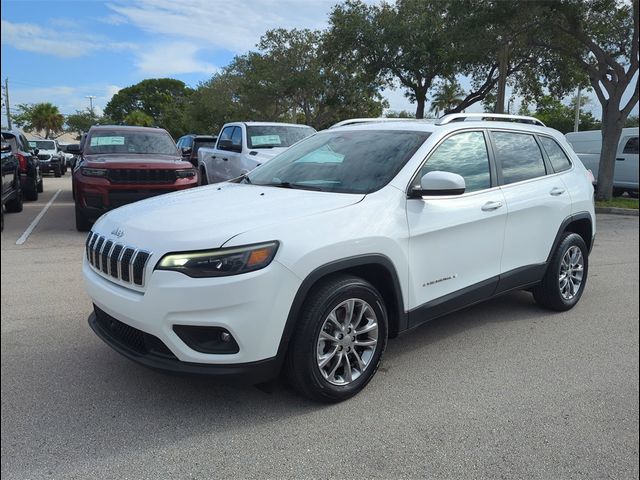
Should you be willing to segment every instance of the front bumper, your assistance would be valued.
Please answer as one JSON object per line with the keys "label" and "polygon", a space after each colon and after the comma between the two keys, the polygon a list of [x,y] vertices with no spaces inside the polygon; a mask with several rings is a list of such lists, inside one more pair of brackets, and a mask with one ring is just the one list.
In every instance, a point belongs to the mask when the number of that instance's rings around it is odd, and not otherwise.
{"label": "front bumper", "polygon": [[[180,273],[167,271],[153,271],[153,266],[160,257],[151,256],[144,291],[138,291],[116,284],[95,270],[85,258],[83,268],[85,284],[97,310],[138,332],[157,338],[171,358],[159,358],[144,351],[133,353],[102,329],[90,318],[91,327],[105,342],[124,355],[146,365],[172,371],[194,372],[227,375],[229,371],[253,369],[255,363],[265,363],[279,365],[282,359],[276,358],[289,310],[301,281],[287,269],[276,261],[264,269],[240,275],[216,278],[192,278]],[[226,328],[240,348],[237,353],[216,354],[202,353],[191,348],[174,331],[174,325]]]}
{"label": "front bumper", "polygon": [[215,377],[228,381],[240,381],[254,384],[264,382],[277,376],[282,362],[275,358],[255,362],[240,364],[203,364],[179,361],[159,339],[120,322],[97,308],[88,318],[89,325],[100,338],[117,352],[135,362],[147,367],[171,373],[191,375],[203,375]]}

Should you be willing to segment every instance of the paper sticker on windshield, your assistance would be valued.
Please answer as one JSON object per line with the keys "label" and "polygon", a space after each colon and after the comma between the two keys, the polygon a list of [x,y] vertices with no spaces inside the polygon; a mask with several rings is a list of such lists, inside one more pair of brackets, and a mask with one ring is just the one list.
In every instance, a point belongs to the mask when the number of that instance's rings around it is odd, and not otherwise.
{"label": "paper sticker on windshield", "polygon": [[257,136],[251,136],[251,144],[256,147],[263,145],[272,145],[277,146],[281,145],[281,140],[279,135],[261,135]]}
{"label": "paper sticker on windshield", "polygon": [[125,145],[125,140],[123,136],[100,136],[98,137],[91,137],[90,147],[91,146],[114,145]]}

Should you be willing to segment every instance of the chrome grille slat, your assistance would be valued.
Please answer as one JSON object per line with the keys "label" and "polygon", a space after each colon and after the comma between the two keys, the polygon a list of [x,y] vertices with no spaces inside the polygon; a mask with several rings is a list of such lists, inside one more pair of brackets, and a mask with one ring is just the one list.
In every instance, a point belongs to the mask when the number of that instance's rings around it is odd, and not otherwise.
{"label": "chrome grille slat", "polygon": [[123,283],[134,285],[140,287],[144,286],[145,280],[145,269],[149,260],[151,253],[145,250],[121,244],[107,238],[92,231],[88,236],[85,245],[87,259],[89,263],[98,273],[111,279],[115,279]]}

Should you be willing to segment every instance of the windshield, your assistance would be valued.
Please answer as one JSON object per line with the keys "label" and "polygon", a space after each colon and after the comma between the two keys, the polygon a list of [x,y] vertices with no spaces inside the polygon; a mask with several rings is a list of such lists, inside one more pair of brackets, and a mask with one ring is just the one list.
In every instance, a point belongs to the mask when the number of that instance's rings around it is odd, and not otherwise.
{"label": "windshield", "polygon": [[85,143],[85,154],[153,154],[177,156],[178,152],[174,142],[167,132],[160,130],[156,132],[129,130],[98,130],[90,133]]}
{"label": "windshield", "polygon": [[29,145],[33,148],[36,148],[40,150],[55,150],[55,143],[52,141],[29,141]]}
{"label": "windshield", "polygon": [[295,126],[268,125],[266,126],[247,126],[247,148],[254,149],[280,147],[288,147],[316,132],[313,128],[307,126],[293,127]]}
{"label": "windshield", "polygon": [[405,131],[368,131],[334,132],[326,131],[309,138],[279,155],[247,175],[246,183],[287,188],[295,188],[345,193],[371,193],[383,187],[393,178],[429,136],[429,132]]}

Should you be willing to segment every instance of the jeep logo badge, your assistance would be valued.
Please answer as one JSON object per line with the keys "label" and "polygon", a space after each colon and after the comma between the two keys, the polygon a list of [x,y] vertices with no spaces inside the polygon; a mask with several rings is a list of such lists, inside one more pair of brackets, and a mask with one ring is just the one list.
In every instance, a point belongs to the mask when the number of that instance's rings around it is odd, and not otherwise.
{"label": "jeep logo badge", "polygon": [[113,230],[112,229],[111,234],[119,238],[121,238],[124,234],[125,233],[123,229],[117,228]]}

